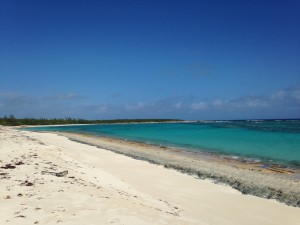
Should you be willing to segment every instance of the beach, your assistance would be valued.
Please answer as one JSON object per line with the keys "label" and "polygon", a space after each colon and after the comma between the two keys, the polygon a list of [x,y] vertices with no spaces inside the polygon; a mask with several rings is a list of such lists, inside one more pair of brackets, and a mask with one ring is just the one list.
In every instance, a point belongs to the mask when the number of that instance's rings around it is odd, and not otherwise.
{"label": "beach", "polygon": [[243,224],[298,224],[300,217],[300,210],[298,206],[299,190],[299,171],[274,168],[264,169],[255,164],[247,164],[229,159],[204,156],[187,155],[178,150],[107,138],[96,138],[92,136],[66,133],[42,133],[22,131],[8,127],[0,127],[0,181],[1,198],[0,205],[0,224],[136,224]]}

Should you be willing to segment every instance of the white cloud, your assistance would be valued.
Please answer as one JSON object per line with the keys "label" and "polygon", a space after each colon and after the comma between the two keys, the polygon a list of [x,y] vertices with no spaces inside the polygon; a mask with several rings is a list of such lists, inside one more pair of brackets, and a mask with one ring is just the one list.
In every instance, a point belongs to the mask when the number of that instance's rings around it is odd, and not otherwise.
{"label": "white cloud", "polygon": [[223,106],[224,102],[221,100],[217,100],[219,99],[213,101],[212,106],[217,107],[219,107]]}
{"label": "white cloud", "polygon": [[249,100],[245,102],[245,106],[252,107],[264,107],[268,106],[268,103],[260,100],[261,99],[252,99],[254,100]]}
{"label": "white cloud", "polygon": [[200,101],[202,102],[192,103],[191,105],[191,109],[196,110],[200,110],[207,109],[208,108],[208,104],[206,102]]}
{"label": "white cloud", "polygon": [[282,90],[277,92],[272,95],[271,94],[271,99],[275,99],[273,100],[280,99],[284,99],[286,95],[285,91]]}
{"label": "white cloud", "polygon": [[267,107],[268,105],[269,107],[270,101],[268,98],[261,96],[252,96],[248,97],[243,97],[235,99],[227,100],[222,102],[222,107],[224,108],[229,107],[232,109],[236,108],[240,109],[253,108]]}
{"label": "white cloud", "polygon": [[281,90],[277,92],[270,96],[272,100],[281,101],[300,101],[300,86],[296,87],[293,87]]}

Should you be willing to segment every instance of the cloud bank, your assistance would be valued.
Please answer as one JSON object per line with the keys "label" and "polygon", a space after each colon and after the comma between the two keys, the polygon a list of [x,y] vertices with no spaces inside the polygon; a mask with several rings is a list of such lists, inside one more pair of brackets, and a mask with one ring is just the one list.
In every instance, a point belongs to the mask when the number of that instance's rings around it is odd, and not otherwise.
{"label": "cloud bank", "polygon": [[178,96],[163,98],[156,101],[150,102],[141,101],[137,102],[120,104],[119,105],[95,103],[88,103],[85,98],[75,93],[68,93],[60,95],[47,96],[41,97],[12,92],[0,92],[0,116],[14,115],[19,118],[28,117],[49,118],[60,117],[68,117],[92,119],[140,118],[170,118],[193,119],[234,119],[279,118],[299,118],[300,106],[300,86],[295,86],[289,88],[283,89],[269,95],[261,96],[242,96],[238,98],[228,99],[204,99],[194,96]]}

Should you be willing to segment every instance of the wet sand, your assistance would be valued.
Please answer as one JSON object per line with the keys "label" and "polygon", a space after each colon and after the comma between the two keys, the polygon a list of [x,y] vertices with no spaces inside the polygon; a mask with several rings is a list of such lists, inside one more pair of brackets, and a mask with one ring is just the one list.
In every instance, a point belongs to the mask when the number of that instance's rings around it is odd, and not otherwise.
{"label": "wet sand", "polygon": [[[204,180],[185,174],[140,160],[125,156],[138,149],[144,153],[133,157],[146,159],[149,153],[153,158],[152,162],[163,164],[167,156],[171,160],[169,164],[176,163],[184,158],[180,151],[175,154],[170,155],[169,151],[174,149],[155,149],[160,162],[153,157],[153,146],[142,145],[135,143],[125,143],[111,139],[101,140],[101,144],[128,151],[121,154],[117,154],[104,148],[92,146],[98,144],[99,138],[72,134],[72,139],[78,139],[76,143],[61,135],[49,133],[37,133],[17,130],[5,127],[0,127],[0,191],[0,224],[124,224],[128,225],[153,224],[228,224],[232,225],[251,224],[297,224],[300,219],[300,208],[289,206],[276,201],[243,194],[227,185],[216,184],[208,179]],[[230,169],[235,170],[230,161],[214,168],[216,172],[225,171]],[[293,174],[280,174],[273,172],[260,173],[267,176],[274,175],[280,180],[282,175],[288,175],[292,179]],[[209,161],[203,160],[201,167],[207,166],[206,171],[212,168]],[[186,160],[184,168],[189,168],[193,161]],[[232,176],[244,170],[240,168]],[[77,142],[90,142],[89,145]],[[258,173],[251,170],[244,169],[252,173]]]}

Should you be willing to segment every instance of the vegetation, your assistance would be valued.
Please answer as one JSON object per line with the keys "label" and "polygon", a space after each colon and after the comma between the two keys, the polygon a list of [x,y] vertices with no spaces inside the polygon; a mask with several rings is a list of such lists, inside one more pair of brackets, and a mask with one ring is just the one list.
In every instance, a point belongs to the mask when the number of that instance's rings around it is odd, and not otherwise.
{"label": "vegetation", "polygon": [[91,120],[79,119],[69,118],[61,119],[57,118],[51,119],[42,118],[38,119],[32,118],[25,118],[19,119],[15,118],[12,114],[8,117],[6,116],[2,118],[0,118],[0,125],[9,126],[31,125],[50,125],[71,124],[99,124],[110,123],[135,123],[156,122],[173,122],[180,121],[182,120],[172,119],[127,119],[105,120]]}

